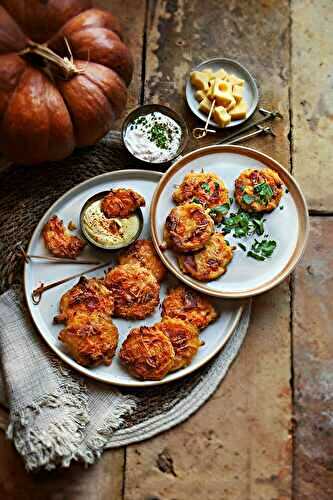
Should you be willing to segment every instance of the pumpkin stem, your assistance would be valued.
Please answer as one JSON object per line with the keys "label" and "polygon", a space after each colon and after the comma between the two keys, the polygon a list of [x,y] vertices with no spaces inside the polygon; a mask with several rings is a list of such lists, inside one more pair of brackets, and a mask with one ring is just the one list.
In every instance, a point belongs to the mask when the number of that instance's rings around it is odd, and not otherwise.
{"label": "pumpkin stem", "polygon": [[[67,80],[78,74],[82,74],[84,70],[79,68],[74,64],[72,55],[70,49],[69,51],[71,56],[70,59],[66,57],[63,58],[57,54],[45,45],[36,43],[32,41],[30,41],[25,49],[23,49],[18,55],[34,54],[39,56],[45,61],[51,62],[55,66],[60,69],[63,76]],[[65,40],[68,48],[69,46],[67,40]]]}

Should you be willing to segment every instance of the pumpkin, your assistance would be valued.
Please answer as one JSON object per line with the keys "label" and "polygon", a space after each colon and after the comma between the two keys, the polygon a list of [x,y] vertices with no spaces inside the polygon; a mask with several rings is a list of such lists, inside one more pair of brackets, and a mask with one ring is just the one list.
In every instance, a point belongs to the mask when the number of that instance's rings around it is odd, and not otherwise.
{"label": "pumpkin", "polygon": [[0,0],[0,152],[15,163],[35,164],[47,161],[61,160],[69,155],[75,147],[92,145],[105,135],[125,108],[127,96],[127,87],[131,80],[133,63],[129,50],[122,40],[121,29],[117,18],[107,11],[92,7],[90,0]]}

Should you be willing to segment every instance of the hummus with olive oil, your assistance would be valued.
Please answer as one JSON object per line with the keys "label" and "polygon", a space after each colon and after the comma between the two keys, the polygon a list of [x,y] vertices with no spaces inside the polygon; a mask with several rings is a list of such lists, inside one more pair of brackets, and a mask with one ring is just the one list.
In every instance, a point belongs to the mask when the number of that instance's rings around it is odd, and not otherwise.
{"label": "hummus with olive oil", "polygon": [[89,237],[98,244],[106,248],[111,248],[120,246],[124,246],[130,243],[135,239],[140,227],[140,221],[138,215],[134,214],[127,218],[107,218],[101,210],[101,200],[97,200],[89,205],[84,212],[82,221],[86,232]]}

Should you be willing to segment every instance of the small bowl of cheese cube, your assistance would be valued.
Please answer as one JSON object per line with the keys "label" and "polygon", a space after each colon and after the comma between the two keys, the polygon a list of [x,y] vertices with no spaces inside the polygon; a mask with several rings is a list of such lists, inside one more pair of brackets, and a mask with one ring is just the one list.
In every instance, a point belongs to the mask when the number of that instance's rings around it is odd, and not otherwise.
{"label": "small bowl of cheese cube", "polygon": [[257,107],[259,100],[259,93],[255,80],[249,72],[240,64],[236,61],[225,58],[214,58],[200,64],[191,71],[186,86],[186,95],[187,101],[193,113],[197,115],[202,121],[206,122],[213,102],[215,101],[214,107],[209,124],[216,127],[223,128],[239,125],[251,116]]}

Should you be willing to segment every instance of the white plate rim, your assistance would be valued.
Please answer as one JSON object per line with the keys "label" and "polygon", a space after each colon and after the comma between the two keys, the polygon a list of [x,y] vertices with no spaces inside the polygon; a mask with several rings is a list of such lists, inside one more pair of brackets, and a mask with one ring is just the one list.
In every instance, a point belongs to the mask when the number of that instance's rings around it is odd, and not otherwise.
{"label": "white plate rim", "polygon": [[[219,298],[243,299],[253,297],[270,290],[282,282],[293,270],[303,255],[309,235],[310,225],[307,204],[305,198],[299,185],[293,176],[278,162],[268,155],[252,148],[236,145],[224,145],[216,144],[194,150],[178,159],[164,174],[159,183],[157,188],[154,193],[151,203],[150,216],[152,240],[156,250],[165,266],[182,282],[201,293]],[[165,185],[172,181],[173,175],[176,172],[191,159],[215,153],[234,153],[253,158],[259,159],[269,167],[275,169],[278,173],[283,174],[283,180],[289,190],[293,189],[297,194],[300,208],[297,214],[301,211],[303,216],[300,226],[296,247],[285,268],[274,278],[270,280],[267,284],[259,285],[248,291],[240,292],[228,292],[213,290],[203,282],[199,282],[192,280],[184,274],[166,258],[160,247],[157,228],[156,216],[158,200]],[[288,179],[288,185],[284,181]]]}
{"label": "white plate rim", "polygon": [[[32,293],[28,288],[28,263],[25,263],[23,272],[24,284],[24,293],[27,306],[30,316],[37,330],[42,338],[54,353],[68,365],[83,375],[96,381],[121,387],[129,387],[142,388],[165,384],[172,382],[189,375],[203,366],[213,358],[225,345],[235,330],[240,320],[242,314],[247,302],[241,301],[239,307],[234,319],[226,335],[219,344],[196,365],[191,368],[191,365],[181,370],[172,373],[172,378],[167,378],[157,381],[141,381],[134,378],[129,382],[123,382],[115,380],[110,380],[102,376],[97,375],[88,369],[80,365],[67,354],[56,347],[43,332],[35,320],[32,308],[28,296]],[[164,176],[162,172],[150,170],[128,169],[105,172],[104,173],[90,178],[76,185],[64,193],[44,212],[31,236],[27,249],[27,253],[29,253],[36,237],[39,237],[46,215],[51,212],[56,205],[74,192],[89,184],[96,179],[109,178],[126,175],[133,175],[157,178],[157,187],[159,184],[159,180]]]}
{"label": "white plate rim", "polygon": [[211,120],[209,121],[209,125],[220,130],[222,130],[238,126],[242,124],[248,120],[255,112],[259,104],[260,96],[259,88],[257,84],[256,79],[249,71],[246,67],[234,59],[225,57],[216,57],[203,61],[191,69],[188,75],[186,80],[185,91],[186,99],[188,106],[194,115],[198,118],[205,123],[207,118],[196,108],[190,104],[189,100],[188,95],[191,91],[192,87],[190,80],[190,73],[193,71],[198,71],[204,66],[214,63],[219,63],[224,64],[222,62],[231,63],[240,68],[246,74],[248,79],[253,87],[255,95],[254,103],[252,111],[242,120],[236,120],[230,123],[224,127],[220,127],[215,121]]}

